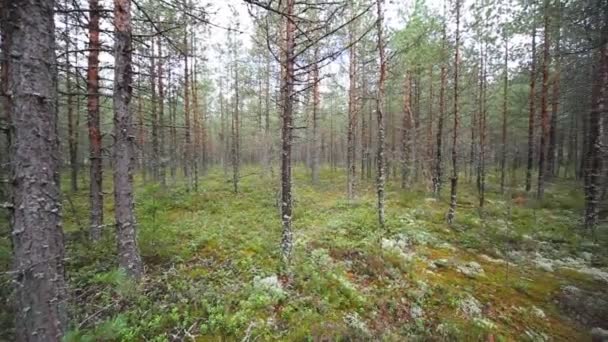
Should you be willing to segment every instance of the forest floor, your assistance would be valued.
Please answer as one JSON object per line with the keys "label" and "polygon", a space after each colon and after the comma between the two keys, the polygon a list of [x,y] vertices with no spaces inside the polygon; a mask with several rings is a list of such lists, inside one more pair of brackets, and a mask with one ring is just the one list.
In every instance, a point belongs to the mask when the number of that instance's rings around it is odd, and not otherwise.
{"label": "forest floor", "polygon": [[[84,231],[88,218],[88,197],[86,189],[65,196],[64,211],[67,251],[66,267],[69,280],[71,300],[69,309],[72,325],[66,341],[271,340],[531,340],[589,340],[591,328],[607,324],[605,304],[608,281],[608,252],[606,235],[599,234],[594,241],[579,233],[583,198],[573,183],[561,181],[549,188],[543,202],[532,200],[519,191],[500,196],[490,176],[486,205],[480,218],[474,185],[461,180],[455,227],[446,226],[447,186],[440,199],[434,199],[423,187],[400,190],[396,184],[389,184],[387,195],[387,229],[378,229],[373,182],[359,182],[357,199],[350,203],[345,200],[343,172],[323,169],[320,185],[312,187],[304,168],[296,168],[294,184],[295,203],[294,226],[293,286],[285,289],[276,275],[279,264],[280,224],[276,199],[278,184],[254,168],[243,171],[240,194],[233,194],[227,177],[218,169],[201,178],[198,193],[187,193],[183,185],[171,186],[164,192],[156,185],[144,186],[139,178],[136,194],[140,249],[147,267],[145,280],[135,285],[117,270],[112,229],[108,227],[100,244],[88,243]],[[9,233],[3,233],[0,242],[0,272],[8,269],[10,257]],[[11,315],[6,305],[0,305],[0,336],[11,336]],[[10,277],[4,272],[0,277],[0,296],[10,298]],[[106,195],[106,221],[114,219],[111,196]]]}

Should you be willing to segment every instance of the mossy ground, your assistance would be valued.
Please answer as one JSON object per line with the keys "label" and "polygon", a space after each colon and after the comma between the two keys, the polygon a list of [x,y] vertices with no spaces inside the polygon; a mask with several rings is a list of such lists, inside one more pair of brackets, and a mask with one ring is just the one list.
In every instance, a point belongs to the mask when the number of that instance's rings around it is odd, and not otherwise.
{"label": "mossy ground", "polygon": [[[171,184],[166,191],[137,179],[136,203],[140,249],[147,267],[146,278],[139,284],[132,284],[116,267],[112,228],[107,228],[101,243],[88,243],[84,229],[88,220],[88,199],[86,190],[65,195],[64,214],[67,249],[67,268],[71,297],[70,307],[71,325],[67,341],[95,341],[240,340],[246,337],[259,340],[345,340],[349,339],[416,340],[484,340],[492,335],[496,340],[579,340],[587,338],[587,330],[561,316],[551,298],[563,283],[586,288],[600,288],[605,285],[573,270],[544,272],[527,265],[496,262],[482,255],[497,258],[512,250],[534,251],[546,247],[545,241],[558,256],[574,255],[582,251],[594,252],[595,264],[606,267],[606,251],[588,242],[579,227],[583,199],[575,184],[563,182],[550,188],[543,202],[532,201],[519,191],[500,196],[490,181],[485,210],[477,210],[477,196],[473,185],[461,180],[455,228],[446,226],[444,216],[448,206],[446,195],[436,201],[422,186],[404,190],[390,182],[387,195],[387,227],[378,229],[373,182],[359,181],[356,201],[345,201],[343,173],[323,168],[320,185],[311,186],[308,173],[301,167],[295,169],[294,257],[292,266],[294,277],[293,286],[280,294],[253,287],[253,278],[275,275],[280,266],[278,249],[281,231],[277,205],[277,181],[255,169],[244,170],[240,194],[234,194],[227,177],[218,168],[201,178],[199,192],[187,192],[183,183]],[[485,277],[469,278],[451,268],[429,270],[429,262],[439,259],[479,262],[485,271]],[[381,238],[389,239],[400,234],[415,240],[415,257],[409,261],[380,247]],[[475,319],[465,316],[459,309],[458,302],[470,293],[483,304],[483,316]],[[4,233],[0,244],[0,268],[9,269],[10,241]],[[11,336],[10,311],[0,308],[1,334]],[[113,219],[112,196],[106,196],[105,216],[110,224]],[[1,295],[10,296],[10,276],[2,275]],[[412,316],[412,307],[420,308],[423,314]],[[540,308],[547,317],[538,316],[532,308]]]}

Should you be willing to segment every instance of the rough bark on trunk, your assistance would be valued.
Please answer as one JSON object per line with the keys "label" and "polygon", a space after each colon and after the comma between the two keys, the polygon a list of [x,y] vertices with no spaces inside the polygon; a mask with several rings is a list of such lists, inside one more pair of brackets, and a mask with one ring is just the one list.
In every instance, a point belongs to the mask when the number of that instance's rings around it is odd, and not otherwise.
{"label": "rough bark on trunk", "polygon": [[436,143],[437,141],[434,169],[433,190],[436,197],[440,196],[442,184],[442,157],[443,135],[443,128],[445,113],[445,92],[447,81],[446,63],[445,60],[447,58],[446,53],[446,43],[447,39],[446,34],[446,23],[444,22],[442,26],[442,55],[444,59],[441,64],[440,87],[439,112],[436,137]]}
{"label": "rough bark on trunk", "polygon": [[479,113],[479,161],[478,165],[479,169],[479,206],[480,210],[483,209],[485,201],[485,185],[486,169],[485,171],[486,157],[487,119],[487,74],[486,70],[487,66],[486,64],[487,42],[483,51],[481,72],[479,104],[480,108]]}
{"label": "rough bark on trunk", "polygon": [[125,270],[130,277],[139,278],[143,275],[143,264],[139,252],[137,241],[137,230],[134,212],[133,183],[133,171],[135,160],[132,117],[130,109],[132,86],[132,38],[131,15],[131,0],[114,0],[115,56],[113,101],[114,121],[114,144],[113,155],[115,214],[117,235],[119,267]]}
{"label": "rough bark on trunk", "polygon": [[10,116],[10,104],[8,96],[8,54],[7,49],[9,45],[8,24],[8,20],[10,12],[8,0],[0,0],[0,115],[0,134],[3,134],[6,144],[0,156],[0,191],[1,201],[8,201],[9,193],[9,184],[8,180],[9,174],[9,151],[11,143],[11,136],[9,128]]}
{"label": "rough bark on trunk", "polygon": [[158,89],[158,119],[159,131],[158,133],[159,147],[159,176],[162,188],[166,188],[166,166],[165,143],[165,120],[164,116],[165,96],[163,77],[163,73],[162,46],[161,39],[160,36],[157,40],[158,53],[159,59],[157,65]]}
{"label": "rough bark on trunk", "polygon": [[284,41],[284,58],[281,64],[283,70],[282,75],[283,76],[281,93],[282,101],[281,156],[281,216],[282,226],[281,253],[284,269],[288,275],[293,246],[292,217],[292,182],[291,157],[292,153],[294,82],[295,50],[295,24],[293,19],[295,0],[287,0],[285,9],[286,17],[284,21],[285,32]]}
{"label": "rough bark on trunk", "polygon": [[[319,181],[319,155],[320,151],[319,140],[319,115],[320,99],[319,68],[316,62],[313,68],[313,98],[312,121],[312,139],[311,162],[312,184],[317,185]],[[314,61],[318,60],[319,56],[319,49],[315,47],[314,56]]]}
{"label": "rough bark on trunk", "polygon": [[504,62],[503,99],[503,105],[502,112],[503,110],[502,125],[502,134],[501,138],[502,142],[502,149],[500,165],[501,170],[500,183],[500,190],[501,194],[504,194],[505,187],[506,173],[507,142],[507,128],[508,106],[508,62],[509,50],[507,33],[505,32],[504,40],[505,44]]}
{"label": "rough bark on trunk", "polygon": [[586,150],[585,161],[585,208],[584,225],[587,230],[593,233],[599,221],[599,206],[601,194],[601,182],[603,170],[602,139],[605,127],[603,127],[604,122],[603,116],[607,115],[608,79],[608,43],[604,42],[599,51],[599,65],[595,74],[592,109],[588,117],[589,122],[587,126],[588,146]]}
{"label": "rough bark on trunk", "polygon": [[151,135],[152,149],[151,168],[153,180],[156,182],[160,181],[159,165],[160,163],[159,126],[159,121],[157,109],[157,101],[156,68],[156,60],[154,48],[152,43],[150,51],[150,87],[151,91],[150,106],[152,130]]}
{"label": "rough bark on trunk", "polygon": [[235,100],[234,109],[232,113],[231,122],[231,154],[233,174],[232,176],[233,188],[234,193],[238,193],[239,189],[240,171],[240,138],[239,129],[240,117],[239,119],[240,111],[239,82],[239,70],[238,57],[235,46],[233,46],[234,70],[234,86]]}
{"label": "rough bark on trunk", "polygon": [[346,167],[347,175],[347,199],[351,201],[354,197],[356,172],[355,159],[356,150],[355,145],[355,138],[357,123],[357,112],[358,108],[357,99],[357,86],[356,82],[357,78],[357,53],[355,41],[355,32],[354,21],[352,21],[349,26],[349,41],[351,45],[349,49],[349,80],[348,103],[347,152],[347,163]]}
{"label": "rough bark on trunk", "polygon": [[402,170],[401,179],[401,188],[404,189],[410,186],[412,171],[412,151],[413,147],[412,145],[413,141],[412,137],[413,133],[413,116],[411,108],[411,77],[408,71],[404,80],[404,99],[403,110],[404,110],[402,126],[401,157]]}
{"label": "rough bark on trunk", "polygon": [[550,42],[549,23],[549,11],[548,0],[545,0],[544,17],[544,36],[543,53],[542,76],[541,101],[541,131],[539,152],[538,173],[537,196],[538,199],[542,199],[544,194],[547,168],[547,146],[549,139],[549,127],[548,104],[549,71],[550,56],[549,55]]}
{"label": "rough bark on trunk", "polygon": [[59,142],[57,130],[57,116],[55,101],[57,95],[56,82],[54,22],[53,14],[55,1],[51,0],[42,1],[22,0],[5,2],[2,10],[7,12],[6,52],[8,57],[7,91],[11,119],[10,178],[12,204],[10,222],[12,231],[15,314],[15,337],[17,341],[60,341],[66,329],[66,289],[64,267],[64,246],[61,222],[61,195],[59,183]]}
{"label": "rough bark on trunk", "polygon": [[[66,69],[65,78],[66,100],[68,127],[68,150],[70,165],[70,187],[72,192],[78,191],[78,128],[79,114],[77,110],[75,113],[74,102],[74,91],[72,83],[72,69],[70,57],[71,54],[70,49],[70,25],[68,12],[66,10],[65,21],[66,28],[65,35],[65,47]],[[65,6],[67,7],[67,0]]]}
{"label": "rough bark on trunk", "polygon": [[195,43],[194,36],[194,31],[191,35],[192,39],[191,44],[193,48],[193,58],[191,74],[191,78],[192,110],[192,119],[194,139],[192,150],[190,163],[192,167],[193,179],[193,186],[195,191],[198,191],[199,166],[201,147],[201,136],[200,111],[198,99],[197,72],[197,59],[194,50]]}
{"label": "rough bark on trunk", "polygon": [[546,177],[549,179],[556,175],[556,170],[557,134],[559,101],[560,91],[560,72],[561,67],[560,48],[561,29],[560,25],[561,5],[561,0],[556,0],[555,4],[557,12],[555,44],[554,54],[555,68],[553,73],[552,92],[551,114],[548,146],[547,159],[547,172]]}
{"label": "rough bark on trunk", "polygon": [[376,110],[378,130],[377,165],[377,204],[379,224],[380,228],[384,228],[385,224],[385,153],[385,121],[384,117],[385,101],[385,86],[387,63],[386,59],[383,32],[383,10],[382,8],[383,0],[377,0],[377,45],[379,56],[379,71],[378,92],[376,102]]}
{"label": "rough bark on trunk", "polygon": [[452,143],[452,173],[451,182],[450,205],[447,216],[447,221],[449,225],[453,224],[455,216],[457,201],[458,168],[457,161],[457,144],[459,120],[459,91],[458,87],[459,65],[460,23],[460,0],[456,0],[455,6],[456,8],[456,39],[455,46],[454,69],[454,121]]}
{"label": "rough bark on trunk", "polygon": [[532,185],[532,172],[534,156],[535,114],[535,98],[536,94],[535,90],[536,72],[536,23],[534,20],[532,35],[532,51],[530,73],[529,111],[528,134],[527,168],[526,169],[526,174],[525,191],[530,192]]}
{"label": "rough bark on trunk", "polygon": [[99,78],[99,55],[101,47],[100,36],[100,11],[99,0],[89,0],[90,15],[89,22],[89,49],[87,73],[87,121],[89,141],[90,178],[89,187],[90,215],[90,236],[93,241],[100,239],[103,224],[103,194],[102,189],[103,171],[102,148],[102,138],[100,126]]}
{"label": "rough bark on trunk", "polygon": [[189,97],[190,93],[189,78],[190,77],[188,65],[188,53],[187,28],[184,33],[184,45],[185,49],[184,56],[184,107],[185,129],[185,149],[183,166],[184,168],[184,177],[186,178],[188,190],[192,190],[194,181],[192,173],[192,153],[191,124],[190,101]]}

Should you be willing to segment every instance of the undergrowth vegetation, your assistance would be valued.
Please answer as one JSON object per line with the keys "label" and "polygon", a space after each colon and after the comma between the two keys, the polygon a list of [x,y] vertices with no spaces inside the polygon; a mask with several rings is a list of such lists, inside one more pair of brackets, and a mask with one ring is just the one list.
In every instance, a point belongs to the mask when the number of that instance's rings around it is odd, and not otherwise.
{"label": "undergrowth vegetation", "polygon": [[[598,268],[608,265],[606,251],[600,248],[606,237],[598,234],[599,244],[579,230],[583,198],[573,185],[555,185],[541,202],[528,199],[525,193],[514,191],[504,196],[490,189],[484,211],[477,210],[477,197],[473,185],[463,183],[456,220],[458,224],[452,229],[445,224],[447,198],[433,199],[421,187],[404,191],[391,184],[388,190],[387,229],[378,230],[373,184],[361,181],[357,199],[351,203],[345,201],[343,175],[324,168],[319,186],[311,187],[303,167],[295,171],[295,254],[293,260],[294,282],[287,289],[275,278],[281,261],[278,251],[280,232],[275,181],[253,169],[244,172],[241,192],[235,195],[221,170],[214,170],[203,178],[198,193],[189,193],[179,182],[163,189],[158,185],[140,185],[135,193],[140,247],[147,268],[144,280],[137,285],[116,268],[111,201],[106,202],[107,225],[102,242],[93,245],[86,238],[87,191],[65,194],[64,213],[71,326],[65,341],[106,341],[231,340],[248,338],[261,340],[382,339],[388,340],[423,339],[483,340],[492,334],[497,340],[585,339],[587,331],[560,315],[551,298],[560,285],[571,284],[587,288],[600,288],[605,284],[577,271],[546,272],[525,262],[506,262],[517,257],[517,253],[542,253],[556,258],[575,257],[581,252],[591,253]],[[0,241],[0,269],[9,270],[10,241],[5,230]],[[0,310],[0,329],[5,336],[11,336],[11,316],[7,306]],[[0,295],[10,303],[10,273],[2,273]],[[481,276],[458,272],[463,262],[483,269]]]}

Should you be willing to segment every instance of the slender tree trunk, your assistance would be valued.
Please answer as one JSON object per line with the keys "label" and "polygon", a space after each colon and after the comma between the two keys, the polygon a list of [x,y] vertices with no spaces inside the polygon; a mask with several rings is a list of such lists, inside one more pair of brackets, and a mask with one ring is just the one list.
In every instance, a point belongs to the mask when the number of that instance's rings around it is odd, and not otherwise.
{"label": "slender tree trunk", "polygon": [[113,95],[114,101],[113,105],[114,115],[114,149],[113,153],[115,213],[118,245],[119,266],[134,278],[140,278],[143,274],[143,264],[138,250],[136,223],[134,212],[133,187],[133,168],[135,163],[134,142],[132,137],[133,125],[129,105],[131,100],[132,78],[132,43],[131,4],[130,0],[114,0],[115,54],[114,90]]}
{"label": "slender tree trunk", "polygon": [[154,182],[160,182],[160,175],[159,171],[160,157],[159,128],[159,119],[157,109],[157,104],[158,100],[157,95],[157,87],[156,82],[157,78],[156,71],[156,60],[154,48],[154,44],[152,44],[150,51],[150,79],[151,97],[150,101],[152,122],[152,134],[151,138],[152,144],[152,156],[151,161],[152,175]]}
{"label": "slender tree trunk", "polygon": [[[192,116],[194,140],[191,157],[192,158],[191,162],[193,177],[193,182],[194,190],[198,191],[199,166],[201,150],[201,129],[200,118],[201,114],[199,106],[198,97],[197,70],[197,59],[194,52],[191,74],[192,81],[191,83],[192,105],[193,107],[192,112]],[[193,53],[195,44],[194,33],[191,34],[192,39]]]}
{"label": "slender tree trunk", "polygon": [[102,148],[102,138],[100,126],[99,80],[99,56],[101,45],[99,37],[100,31],[99,20],[100,22],[100,8],[98,0],[89,0],[90,17],[89,20],[89,49],[87,75],[87,119],[89,142],[90,176],[89,190],[90,212],[90,236],[93,241],[100,239],[103,223],[103,194],[102,189],[103,171]]}
{"label": "slender tree trunk", "polygon": [[159,174],[161,185],[164,189],[166,186],[166,166],[165,143],[165,120],[164,116],[165,96],[163,78],[163,73],[162,46],[161,39],[160,36],[157,40],[158,53],[159,59],[157,65],[158,89],[158,123],[160,128],[158,133],[159,147],[159,157],[160,165]]}
{"label": "slender tree trunk", "polygon": [[[471,130],[471,136],[468,171],[468,175],[466,175],[467,168],[465,165],[465,173],[469,182],[473,182],[472,181],[474,174],[476,175],[476,184],[478,191],[480,184],[479,174],[479,170],[477,147],[477,138],[476,133],[479,127],[480,117],[480,113],[479,109],[473,110],[472,111],[470,126]],[[477,72],[477,78],[476,80],[477,84],[476,93],[473,97],[480,101],[481,95],[481,86],[482,88],[481,77],[482,61],[480,61],[474,70]]]}
{"label": "slender tree trunk", "polygon": [[483,52],[481,74],[480,104],[479,121],[480,126],[479,129],[479,139],[480,143],[479,154],[479,201],[480,215],[485,203],[485,182],[486,172],[485,168],[486,162],[486,156],[487,120],[487,64],[487,42]]}
{"label": "slender tree trunk", "polygon": [[500,165],[501,169],[500,184],[500,188],[501,194],[504,194],[505,187],[506,171],[507,143],[507,129],[508,107],[508,62],[509,54],[508,37],[505,31],[504,38],[505,47],[504,60],[503,102],[502,133],[502,149]]}
{"label": "slender tree trunk", "polygon": [[[368,151],[368,143],[367,139],[368,123],[366,119],[367,112],[365,107],[368,105],[368,102],[363,102],[360,109],[361,119],[361,148],[360,152],[361,156],[361,180],[363,181],[366,176],[367,159],[369,158]],[[365,77],[366,76],[362,75],[361,79],[361,96],[365,98],[368,97],[366,85]],[[364,75],[365,70],[360,73]]]}
{"label": "slender tree trunk", "polygon": [[236,51],[236,47],[233,47],[234,69],[234,85],[235,101],[231,124],[232,143],[231,148],[233,175],[233,189],[234,193],[238,193],[239,189],[240,169],[240,141],[239,126],[240,118],[239,120],[240,111],[239,82],[239,70],[238,55]]}
{"label": "slender tree trunk", "polygon": [[456,38],[455,47],[454,70],[454,120],[452,144],[452,167],[451,188],[450,205],[447,217],[448,224],[453,224],[455,216],[457,201],[458,167],[457,169],[457,144],[459,120],[459,91],[458,86],[459,66],[460,32],[460,0],[456,0],[455,6],[456,8]]}
{"label": "slender tree trunk", "polygon": [[383,10],[382,8],[383,0],[377,0],[377,42],[379,57],[379,77],[376,110],[378,129],[377,167],[377,180],[378,212],[379,226],[383,229],[385,225],[385,121],[384,117],[385,101],[385,86],[387,63],[385,53],[385,43],[383,33]]}
{"label": "slender tree trunk", "polygon": [[437,143],[434,169],[435,169],[434,175],[433,190],[436,197],[440,196],[442,184],[442,168],[443,128],[445,113],[445,92],[447,81],[446,63],[445,59],[447,59],[446,52],[446,43],[447,39],[446,34],[446,24],[444,21],[442,29],[443,36],[442,41],[442,55],[444,59],[441,63],[440,88],[439,111],[438,124],[436,138]]}
{"label": "slender tree trunk", "polygon": [[401,156],[402,171],[401,178],[401,188],[405,189],[410,186],[411,182],[412,168],[412,156],[413,142],[412,138],[413,132],[413,116],[411,108],[411,75],[407,71],[404,80],[404,111],[402,127]]}
{"label": "slender tree trunk", "polygon": [[433,82],[433,64],[429,68],[429,89],[428,112],[427,135],[427,146],[425,160],[425,169],[429,170],[432,178],[433,170],[433,159],[434,155],[433,132],[434,117],[433,102],[434,95]]}
{"label": "slender tree trunk", "polygon": [[270,90],[271,68],[271,58],[270,53],[266,53],[266,64],[265,87],[265,125],[264,129],[265,155],[265,159],[266,169],[269,176],[273,174],[272,164],[273,146],[271,134],[270,129]]}
{"label": "slender tree trunk", "polygon": [[284,78],[281,91],[282,99],[282,124],[281,171],[281,214],[282,226],[281,253],[283,264],[288,275],[293,246],[292,217],[292,182],[291,157],[292,153],[294,82],[295,51],[295,25],[293,20],[295,0],[286,0],[286,18],[284,22],[285,31],[284,52],[284,59],[281,64],[283,70],[282,74]]}
{"label": "slender tree trunk", "polygon": [[[69,16],[66,11],[65,22],[66,27],[65,36],[66,80],[65,78],[66,98],[67,115],[68,123],[68,148],[70,164],[70,185],[72,192],[78,191],[78,163],[77,148],[78,128],[76,123],[79,112],[74,113],[74,90],[72,84],[72,70],[70,58],[70,27]],[[68,4],[66,0],[66,9]]]}
{"label": "slender tree trunk", "polygon": [[189,51],[187,36],[187,28],[184,33],[184,44],[185,48],[184,57],[184,106],[185,128],[185,136],[184,171],[184,177],[186,178],[188,190],[192,190],[194,178],[193,180],[191,162],[192,164],[191,118],[190,105],[190,92],[189,79],[190,75],[188,65],[188,49]]}
{"label": "slender tree trunk", "polygon": [[[320,151],[319,142],[319,115],[320,99],[319,68],[316,63],[313,68],[313,99],[312,122],[312,155],[311,160],[312,172],[312,181],[313,185],[317,185],[319,181],[319,149]],[[315,47],[314,56],[314,61],[318,60],[319,56],[319,49]]]}
{"label": "slender tree trunk", "polygon": [[529,105],[528,139],[528,148],[527,161],[526,176],[525,191],[530,192],[532,185],[532,172],[534,156],[534,147],[535,125],[535,117],[536,113],[535,106],[535,101],[536,91],[535,93],[536,69],[536,23],[534,20],[532,35],[532,51],[530,73],[530,82]]}
{"label": "slender tree trunk", "polygon": [[[54,0],[23,1],[5,1],[2,11],[8,11],[4,19],[9,21],[5,27],[3,46],[6,50],[7,93],[11,95],[8,100],[11,123],[12,143],[10,149],[11,174],[10,191],[12,201],[10,223],[12,228],[14,300],[17,308],[15,312],[15,327],[16,341],[60,341],[67,327],[66,302],[67,297],[63,262],[64,258],[64,245],[61,224],[61,193],[59,183],[59,145],[55,99],[57,92],[55,59],[54,14]],[[26,74],[28,81],[23,81]]]}
{"label": "slender tree trunk", "polygon": [[[355,145],[355,136],[357,124],[357,86],[356,82],[357,78],[357,53],[355,41],[355,32],[354,21],[351,21],[349,29],[349,39],[350,43],[349,54],[349,80],[348,103],[348,117],[347,140],[347,197],[349,201],[354,199],[355,185],[355,176],[356,172],[355,159],[356,152]],[[351,9],[354,16],[354,10],[351,5]]]}
{"label": "slender tree trunk", "polygon": [[549,132],[548,99],[549,77],[549,68],[550,60],[549,51],[550,47],[549,18],[549,0],[545,0],[544,17],[544,35],[543,54],[542,77],[541,100],[541,132],[539,154],[539,169],[537,195],[538,199],[542,199],[544,194],[547,166],[547,145],[549,141]]}
{"label": "slender tree trunk", "polygon": [[555,55],[555,69],[553,74],[552,91],[551,116],[547,157],[547,178],[549,179],[556,175],[557,130],[558,122],[558,115],[560,90],[560,72],[561,66],[560,49],[561,29],[560,25],[561,7],[561,0],[556,0],[555,4],[558,15],[557,14],[557,19],[554,55]]}

